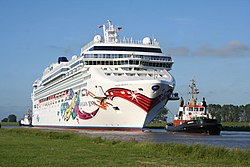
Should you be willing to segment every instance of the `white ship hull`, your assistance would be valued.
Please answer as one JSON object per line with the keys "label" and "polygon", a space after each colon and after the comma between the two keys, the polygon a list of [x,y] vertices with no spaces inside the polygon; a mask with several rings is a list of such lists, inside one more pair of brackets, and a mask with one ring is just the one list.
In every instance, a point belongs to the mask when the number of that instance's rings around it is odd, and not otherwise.
{"label": "white ship hull", "polygon": [[[93,79],[89,80],[86,86],[80,84],[73,88],[61,91],[62,95],[48,100],[37,106],[33,109],[32,125],[36,127],[50,127],[73,128],[84,128],[107,129],[122,129],[126,130],[133,129],[131,130],[141,129],[154,118],[161,109],[165,106],[172,91],[171,83],[160,80],[140,80],[139,76],[135,81],[127,81],[115,82],[107,81],[99,75],[95,76],[95,71],[91,71]],[[152,90],[152,86],[156,86],[157,84],[160,88],[156,91]],[[103,82],[98,82],[96,78]]]}

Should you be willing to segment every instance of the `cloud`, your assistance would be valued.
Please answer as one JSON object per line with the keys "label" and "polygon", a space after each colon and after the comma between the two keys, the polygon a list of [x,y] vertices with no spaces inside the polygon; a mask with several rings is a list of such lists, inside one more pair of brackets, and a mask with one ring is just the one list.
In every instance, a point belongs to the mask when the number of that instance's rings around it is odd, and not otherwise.
{"label": "cloud", "polygon": [[250,45],[245,44],[239,41],[232,41],[227,44],[221,47],[217,48],[212,47],[208,45],[204,45],[200,47],[195,51],[195,55],[200,56],[243,56],[250,55]]}
{"label": "cloud", "polygon": [[170,51],[168,52],[172,54],[171,55],[181,56],[185,56],[189,54],[190,50],[186,47],[174,47],[176,48],[171,48],[167,49]]}

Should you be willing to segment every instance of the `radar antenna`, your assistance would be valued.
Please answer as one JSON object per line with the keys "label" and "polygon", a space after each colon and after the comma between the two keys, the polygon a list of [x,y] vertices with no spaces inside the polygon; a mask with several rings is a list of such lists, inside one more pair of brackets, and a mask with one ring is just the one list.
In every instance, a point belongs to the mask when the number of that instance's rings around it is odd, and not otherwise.
{"label": "radar antenna", "polygon": [[191,95],[190,104],[192,105],[196,105],[196,101],[194,97],[195,93],[196,95],[199,94],[199,90],[196,86],[194,78],[193,80],[192,78],[191,83],[189,86],[191,91],[189,92]]}

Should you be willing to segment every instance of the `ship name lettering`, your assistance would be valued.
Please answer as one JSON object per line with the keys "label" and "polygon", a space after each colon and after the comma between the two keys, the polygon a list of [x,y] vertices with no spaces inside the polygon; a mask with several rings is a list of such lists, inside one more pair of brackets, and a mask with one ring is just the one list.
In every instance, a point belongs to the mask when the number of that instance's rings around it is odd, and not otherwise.
{"label": "ship name lettering", "polygon": [[90,106],[95,105],[95,102],[93,101],[88,101],[89,107],[92,107]]}
{"label": "ship name lettering", "polygon": [[96,101],[84,101],[86,102],[82,102],[81,101],[80,106],[87,107],[85,106],[90,107],[97,104],[94,102]]}

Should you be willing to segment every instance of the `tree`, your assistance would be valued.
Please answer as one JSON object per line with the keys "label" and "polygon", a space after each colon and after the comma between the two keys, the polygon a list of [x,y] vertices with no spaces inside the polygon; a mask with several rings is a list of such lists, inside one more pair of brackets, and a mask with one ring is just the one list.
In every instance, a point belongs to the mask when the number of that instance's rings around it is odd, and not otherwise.
{"label": "tree", "polygon": [[243,105],[239,106],[239,113],[240,111],[239,115],[240,113],[239,118],[239,122],[247,122],[246,119],[247,121],[246,116],[245,107],[246,106]]}
{"label": "tree", "polygon": [[168,112],[168,109],[164,107],[165,108],[161,108],[163,109],[159,112],[158,116],[157,114],[153,121],[161,122],[162,121],[166,121],[165,118],[166,120],[166,116]]}
{"label": "tree", "polygon": [[8,118],[5,118],[0,121],[2,122],[8,122]]}
{"label": "tree", "polygon": [[16,116],[13,114],[12,114],[8,116],[8,122],[17,122]]}
{"label": "tree", "polygon": [[220,112],[222,107],[220,106],[222,105],[216,104],[210,104],[208,105],[208,109],[209,113],[213,116],[211,117],[214,117],[220,121],[221,121],[221,112]]}
{"label": "tree", "polygon": [[245,120],[246,122],[250,122],[250,104],[247,104],[245,107],[245,112],[244,110],[245,114],[244,112],[245,116]]}
{"label": "tree", "polygon": [[212,116],[217,118],[219,121],[232,122],[249,122],[250,120],[250,104],[244,105],[246,106],[242,105],[238,106],[239,105],[226,104],[222,106],[221,106],[217,104],[209,104],[208,109]]}

